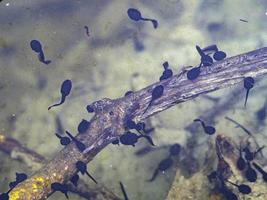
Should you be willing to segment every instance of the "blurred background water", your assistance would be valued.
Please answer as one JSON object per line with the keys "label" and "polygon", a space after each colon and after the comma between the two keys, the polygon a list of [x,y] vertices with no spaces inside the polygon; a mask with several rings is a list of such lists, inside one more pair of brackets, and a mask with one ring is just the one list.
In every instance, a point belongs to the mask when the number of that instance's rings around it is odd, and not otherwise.
{"label": "blurred background water", "polygon": [[[266,46],[267,38],[267,0],[233,0],[117,0],[44,0],[1,0],[0,5],[0,133],[15,138],[29,148],[50,159],[62,148],[54,135],[61,121],[63,129],[75,133],[77,125],[82,118],[89,120],[92,115],[86,112],[86,105],[104,97],[113,98],[122,97],[127,90],[138,90],[158,80],[163,70],[162,63],[167,60],[176,75],[183,66],[198,65],[199,57],[195,49],[196,44],[203,47],[215,44],[227,53],[228,57]],[[208,150],[207,141],[215,139],[204,135],[200,128],[193,132],[185,128],[196,118],[206,112],[216,108],[216,101],[212,101],[210,97],[221,100],[230,96],[234,90],[240,90],[230,105],[218,115],[206,120],[217,127],[218,132],[238,139],[245,134],[223,118],[227,115],[237,120],[253,131],[261,144],[266,143],[266,130],[264,122],[258,123],[255,113],[265,102],[267,81],[262,78],[256,80],[256,87],[251,91],[247,108],[243,107],[245,93],[241,85],[219,91],[176,106],[147,120],[148,124],[156,129],[151,136],[158,147],[178,143],[182,145],[186,154],[180,155],[171,169],[158,176],[154,182],[147,182],[160,161],[168,155],[168,148],[159,148],[143,156],[137,156],[135,152],[149,145],[143,139],[134,147],[109,145],[88,165],[88,169],[98,181],[122,198],[118,182],[122,181],[131,200],[160,200],[165,199],[172,184],[177,169],[182,169],[181,177],[188,178],[205,165],[205,156]],[[11,159],[0,151],[0,191],[8,190],[8,183],[13,180],[17,171],[32,174],[27,166]],[[59,100],[60,86],[64,79],[72,79],[73,87],[71,94],[64,104],[48,111],[48,106]],[[139,9],[143,16],[158,20],[159,27],[155,30],[150,22],[133,22],[127,15],[127,9],[131,7]],[[34,38],[42,43],[46,58],[52,61],[48,66],[38,61],[36,53],[31,50],[30,43]],[[65,199],[63,194],[54,194],[49,199]],[[89,26],[89,36],[87,36],[84,26]],[[70,199],[82,199],[78,196],[70,195]],[[83,179],[91,184],[88,178]],[[239,19],[248,20],[244,23]]]}

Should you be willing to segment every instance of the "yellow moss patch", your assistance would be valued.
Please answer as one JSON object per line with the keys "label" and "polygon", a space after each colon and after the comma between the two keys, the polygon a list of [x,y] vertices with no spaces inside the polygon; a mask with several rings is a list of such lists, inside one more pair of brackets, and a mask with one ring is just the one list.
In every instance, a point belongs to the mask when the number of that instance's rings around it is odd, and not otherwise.
{"label": "yellow moss patch", "polygon": [[26,197],[25,199],[29,199],[29,197],[27,198],[27,194],[25,189],[21,188],[14,188],[9,194],[9,200],[18,200],[21,195],[26,196]]}
{"label": "yellow moss patch", "polygon": [[33,192],[38,192],[38,189],[43,188],[45,185],[45,179],[42,177],[34,177],[33,179],[32,188]]}
{"label": "yellow moss patch", "polygon": [[22,185],[21,187],[19,186],[17,187],[12,190],[11,191],[9,194],[9,200],[17,200],[22,198],[25,199],[30,199],[31,193],[34,192],[38,192],[38,190],[43,189],[45,186],[45,179],[42,177],[33,177],[33,178],[29,184],[31,184],[31,187],[29,187],[26,189],[24,189]]}

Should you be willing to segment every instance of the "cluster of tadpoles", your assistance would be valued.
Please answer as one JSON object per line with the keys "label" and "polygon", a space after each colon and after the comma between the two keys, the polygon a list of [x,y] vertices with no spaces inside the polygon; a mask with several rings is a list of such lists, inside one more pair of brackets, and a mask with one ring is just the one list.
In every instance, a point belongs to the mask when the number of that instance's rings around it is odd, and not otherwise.
{"label": "cluster of tadpoles", "polygon": [[[217,45],[212,45],[202,49],[197,45],[196,46],[197,52],[198,52],[201,58],[201,61],[198,67],[195,67],[191,69],[187,72],[187,78],[192,81],[196,79],[197,79],[201,72],[201,68],[203,67],[210,66],[213,64],[213,59],[216,61],[220,61],[226,58],[226,53],[222,51],[218,50]],[[246,107],[249,91],[253,88],[255,80],[251,77],[245,77],[244,80],[244,87],[246,90],[246,95],[245,100],[244,107]],[[208,54],[213,53],[214,53],[212,57]]]}
{"label": "cluster of tadpoles", "polygon": [[179,154],[181,150],[181,146],[178,144],[174,144],[170,147],[169,151],[169,155],[159,163],[151,178],[147,181],[151,182],[154,181],[157,176],[159,172],[164,172],[168,169],[173,165],[173,161],[172,157],[175,156],[179,155]]}
{"label": "cluster of tadpoles", "polygon": [[238,200],[238,198],[236,194],[230,189],[227,187],[226,182],[229,183],[234,186],[237,187],[238,191],[243,194],[250,194],[252,190],[251,190],[250,186],[249,186],[245,184],[237,184],[223,178],[223,176],[220,172],[214,171],[207,176],[210,182],[213,180],[215,180],[219,181],[220,185],[219,184],[218,190],[226,199],[227,200]]}
{"label": "cluster of tadpoles", "polygon": [[18,184],[22,182],[28,178],[26,174],[24,173],[17,173],[16,171],[16,180],[12,182],[9,183],[9,188],[10,188],[7,192],[3,193],[0,194],[0,200],[8,200],[9,198],[9,194],[13,188],[17,186]]}
{"label": "cluster of tadpoles", "polygon": [[[257,178],[257,174],[256,170],[263,175],[262,176],[262,177],[265,182],[267,182],[267,172],[264,171],[258,164],[253,161],[258,153],[264,148],[266,147],[264,146],[263,146],[259,148],[255,151],[251,151],[248,144],[247,146],[242,149],[240,146],[239,151],[239,157],[236,163],[237,169],[244,173],[244,175],[249,182],[256,182]],[[251,166],[251,162],[254,167],[255,169]]]}
{"label": "cluster of tadpoles", "polygon": [[[87,170],[86,163],[85,163],[81,161],[77,161],[75,165],[76,166],[77,172],[70,180],[71,183],[76,187],[77,187],[79,178],[78,172],[81,172],[82,175],[86,174],[89,177],[97,184],[97,181],[91,176]],[[67,199],[69,198],[67,192],[69,191],[68,186],[67,184],[56,182],[55,182],[51,184],[51,188],[53,192],[60,191],[58,192],[62,192],[65,195]]]}
{"label": "cluster of tadpoles", "polygon": [[[251,143],[247,143],[245,147],[243,148],[240,146],[238,149],[239,152],[238,155],[239,156],[236,162],[236,167],[246,179],[249,182],[254,183],[256,182],[258,178],[257,171],[262,175],[262,180],[267,183],[267,172],[263,170],[263,168],[258,164],[254,161],[254,160],[259,152],[260,153],[265,146],[259,147],[255,151],[251,151],[250,144]],[[236,194],[231,190],[227,187],[226,182],[229,183],[237,188],[239,192],[245,195],[249,194],[253,191],[252,190],[250,186],[245,184],[237,184],[223,178],[222,172],[218,170],[210,173],[208,176],[209,181],[214,180],[218,180],[220,184],[218,188],[220,193],[228,200],[236,200],[238,199]],[[248,130],[243,126],[234,120],[228,117],[226,117],[226,119],[232,122],[242,129],[243,130],[250,136],[248,137],[253,137],[250,131]]]}
{"label": "cluster of tadpoles", "polygon": [[[148,135],[146,135],[154,129],[150,129],[146,130],[145,126],[146,126],[144,122],[140,122],[136,124],[135,122],[130,119],[127,119],[125,123],[125,127],[129,131],[127,131],[118,138],[113,141],[112,144],[117,145],[121,144],[120,143],[124,145],[130,145],[134,147],[140,138],[145,138],[153,147],[154,145],[154,144],[150,136]],[[130,131],[129,130],[135,130],[140,134],[138,135]]]}
{"label": "cluster of tadpoles", "polygon": [[[263,168],[253,161],[256,156],[256,154],[260,152],[264,147],[264,146],[253,152],[249,149],[248,145],[244,148],[242,150],[240,146],[239,151],[239,158],[237,159],[236,166],[238,170],[242,172],[242,173],[248,181],[252,183],[256,182],[257,178],[257,171],[262,174],[262,178],[264,182],[267,182],[267,172],[262,169]],[[252,190],[250,186],[246,184],[237,184],[230,181],[224,179],[221,173],[217,171],[214,171],[208,175],[208,178],[211,182],[211,180],[215,179],[220,181],[219,192],[228,200],[238,200],[237,195],[231,190],[227,187],[226,182],[229,183],[237,188],[240,193],[245,195],[249,194],[253,191]],[[253,163],[252,164],[256,170],[251,166],[251,162]]]}
{"label": "cluster of tadpoles", "polygon": [[[190,80],[194,80],[199,76],[201,71],[201,67],[211,66],[213,63],[213,59],[216,61],[220,61],[224,59],[226,57],[226,53],[222,51],[218,50],[217,46],[216,45],[212,45],[207,47],[203,49],[202,49],[197,45],[196,44],[196,48],[201,58],[201,61],[198,67],[195,67],[188,71],[187,74],[187,78]],[[204,53],[207,52],[214,52],[213,57],[213,58],[209,55]]]}

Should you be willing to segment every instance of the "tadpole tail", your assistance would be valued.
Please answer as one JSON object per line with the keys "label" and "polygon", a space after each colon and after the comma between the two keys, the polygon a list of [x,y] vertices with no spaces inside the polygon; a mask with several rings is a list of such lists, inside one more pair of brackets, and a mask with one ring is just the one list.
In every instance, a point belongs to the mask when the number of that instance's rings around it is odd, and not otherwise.
{"label": "tadpole tail", "polygon": [[99,183],[90,175],[88,171],[85,172],[87,175],[88,176],[97,184]]}
{"label": "tadpole tail", "polygon": [[147,180],[147,182],[151,182],[155,180],[155,179],[158,174],[159,170],[157,168],[154,172],[153,177],[152,175],[151,179]]}
{"label": "tadpole tail", "polygon": [[259,165],[254,162],[252,164],[261,174],[265,174],[265,172]]}
{"label": "tadpole tail", "polygon": [[44,60],[43,63],[47,65],[51,63],[51,60]]}
{"label": "tadpole tail", "polygon": [[65,131],[68,136],[73,140],[77,140],[67,131]]}
{"label": "tadpole tail", "polygon": [[148,105],[143,113],[144,114],[145,114],[150,106],[151,106],[152,102],[153,101],[150,101],[149,105]]}
{"label": "tadpole tail", "polygon": [[156,29],[158,27],[158,23],[157,20],[152,19],[148,18],[145,18],[141,17],[141,20],[146,21],[151,21],[153,25],[154,28]]}
{"label": "tadpole tail", "polygon": [[194,122],[200,122],[203,128],[204,130],[206,126],[204,122],[200,119],[195,119]]}
{"label": "tadpole tail", "polygon": [[155,145],[153,142],[152,138],[150,136],[146,135],[141,135],[138,137],[142,137],[145,138],[152,146],[156,146]]}
{"label": "tadpole tail", "polygon": [[123,195],[125,200],[129,200],[128,196],[127,195],[126,191],[122,183],[123,182],[119,182]]}
{"label": "tadpole tail", "polygon": [[38,55],[38,57],[39,61],[47,65],[50,63],[52,62],[49,60],[45,60],[45,57],[43,51],[41,50]]}
{"label": "tadpole tail", "polygon": [[67,192],[65,193],[64,193],[66,198],[69,199]]}
{"label": "tadpole tail", "polygon": [[247,101],[249,93],[249,88],[246,93],[245,101],[244,106],[246,108]]}
{"label": "tadpole tail", "polygon": [[8,194],[9,194],[14,187],[12,187],[5,193]]}
{"label": "tadpole tail", "polygon": [[65,101],[65,96],[63,96],[62,95],[61,100],[59,103],[49,106],[48,109],[49,110],[53,107],[58,106],[64,103]]}
{"label": "tadpole tail", "polygon": [[202,50],[197,44],[196,47],[196,48],[198,52],[201,57],[205,56],[205,55]]}
{"label": "tadpole tail", "polygon": [[57,133],[54,134],[60,139],[63,137],[61,136]]}
{"label": "tadpole tail", "polygon": [[152,23],[155,30],[158,26],[158,22],[156,20],[152,19],[150,20]]}

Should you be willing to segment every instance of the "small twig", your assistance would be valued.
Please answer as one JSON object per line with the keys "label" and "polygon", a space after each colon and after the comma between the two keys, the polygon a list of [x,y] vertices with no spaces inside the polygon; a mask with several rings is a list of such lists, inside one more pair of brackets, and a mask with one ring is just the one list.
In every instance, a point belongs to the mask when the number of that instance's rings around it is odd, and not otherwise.
{"label": "small twig", "polygon": [[[129,117],[138,122],[169,108],[177,104],[194,98],[199,95],[203,94],[234,85],[243,81],[246,76],[257,77],[267,73],[267,48],[264,48],[253,51],[229,58],[219,62],[214,63],[212,66],[203,68],[199,77],[194,81],[188,80],[186,74],[189,69],[184,69],[178,74],[169,79],[155,83],[139,91],[133,93],[125,97],[113,100],[107,99],[103,99],[96,102],[92,105],[95,111],[95,116],[91,119],[89,128],[85,133],[76,135],[76,138],[85,144],[88,148],[81,154],[73,142],[68,145],[63,149],[49,162],[41,169],[33,175],[13,189],[10,193],[10,197],[19,197],[16,199],[27,199],[32,200],[43,199],[51,194],[51,183],[56,182],[67,182],[77,171],[74,164],[79,160],[88,163],[105,147],[115,139],[124,133],[125,129],[124,125],[125,117]],[[151,100],[151,92],[158,85],[164,86],[164,93],[159,99],[155,100],[149,109],[144,113]]]}
{"label": "small twig", "polygon": [[[34,151],[27,148],[20,144],[20,142],[14,139],[9,137],[5,137],[4,135],[0,134],[0,151],[2,151],[7,154],[13,159],[18,160],[25,164],[33,171],[38,169],[42,167],[47,161],[44,157]],[[105,200],[120,200],[120,198],[116,197],[113,193],[103,186],[99,186],[94,188],[89,188],[89,186],[81,179],[80,178],[78,188],[71,184],[68,184],[68,188],[69,188],[71,192],[75,193],[82,197],[86,199],[95,199],[99,198]]]}

